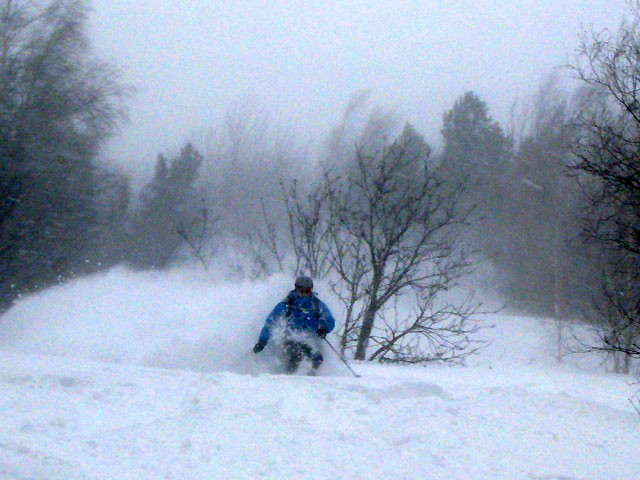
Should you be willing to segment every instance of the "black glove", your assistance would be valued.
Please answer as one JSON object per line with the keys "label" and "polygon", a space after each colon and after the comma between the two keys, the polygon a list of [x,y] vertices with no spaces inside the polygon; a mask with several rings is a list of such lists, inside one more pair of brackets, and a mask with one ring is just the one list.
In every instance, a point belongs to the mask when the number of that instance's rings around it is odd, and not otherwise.
{"label": "black glove", "polygon": [[257,354],[263,350],[267,344],[267,342],[260,340],[255,344],[255,345],[253,348],[253,352]]}
{"label": "black glove", "polygon": [[322,339],[326,338],[327,334],[329,333],[327,328],[324,324],[320,324],[318,327],[316,334]]}

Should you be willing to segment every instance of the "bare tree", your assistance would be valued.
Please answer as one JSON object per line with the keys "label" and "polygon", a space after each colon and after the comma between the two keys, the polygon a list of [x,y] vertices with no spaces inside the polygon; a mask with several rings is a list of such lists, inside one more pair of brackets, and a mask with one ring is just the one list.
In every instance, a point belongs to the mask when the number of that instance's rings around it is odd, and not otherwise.
{"label": "bare tree", "polygon": [[299,183],[296,179],[288,186],[281,182],[284,202],[287,209],[287,213],[290,237],[296,262],[295,273],[304,273],[315,278],[323,278],[329,270],[329,256],[326,248],[329,232],[327,223],[323,218],[328,192],[321,186],[317,188],[303,200],[298,189]]}
{"label": "bare tree", "polygon": [[[326,167],[322,184],[312,199],[323,204],[321,209],[315,202],[302,206],[290,197],[289,209],[303,225],[313,225],[320,233],[312,237],[326,253],[330,262],[330,275],[337,275],[339,282],[334,282],[334,289],[345,306],[347,313],[341,341],[342,350],[355,344],[355,359],[407,362],[459,360],[473,350],[470,335],[476,330],[470,321],[479,306],[472,298],[461,302],[444,301],[444,294],[454,288],[471,265],[456,247],[457,230],[465,224],[465,216],[456,211],[456,204],[463,190],[446,189],[429,166],[429,148],[420,135],[407,125],[399,139],[377,151],[358,149],[351,162],[336,168]],[[404,305],[405,299],[410,307],[404,314],[389,315],[390,304]]]}
{"label": "bare tree", "polygon": [[177,232],[187,246],[192,255],[203,267],[205,271],[208,271],[210,264],[218,249],[217,238],[218,233],[216,229],[216,219],[211,217],[210,213],[203,199],[202,204],[200,208],[199,215],[193,215],[188,219],[182,219],[178,221]]}
{"label": "bare tree", "polygon": [[208,201],[210,210],[215,213],[223,230],[242,239],[264,224],[264,207],[274,218],[284,218],[284,210],[280,202],[280,183],[283,179],[287,182],[306,173],[306,147],[301,145],[292,128],[277,127],[264,110],[251,106],[244,106],[235,111],[229,111],[220,125],[206,133],[202,182],[212,197]]}
{"label": "bare tree", "polygon": [[235,276],[256,278],[265,276],[284,269],[286,237],[288,229],[287,214],[282,201],[282,184],[291,185],[296,178],[305,179],[309,177],[307,147],[302,143],[292,125],[276,125],[264,109],[250,102],[229,110],[221,121],[204,131],[199,142],[203,145],[204,158],[202,181],[207,207],[218,220],[221,244],[230,246],[239,256],[234,256],[229,267]]}
{"label": "bare tree", "polygon": [[631,399],[630,397],[630,402],[637,413],[640,415],[640,392],[639,390]]}
{"label": "bare tree", "polygon": [[[640,33],[640,2],[635,1],[631,5],[632,21],[623,21],[617,33],[603,32],[588,32],[583,35],[578,60],[572,70],[584,84],[590,100],[582,110],[579,122],[580,133],[573,150],[577,158],[574,168],[576,176],[587,196],[588,216],[585,232],[588,238],[603,247],[603,258],[606,262],[602,292],[595,308],[601,335],[601,349],[640,359]],[[628,372],[629,363],[625,362],[621,368]]]}
{"label": "bare tree", "polygon": [[123,101],[131,90],[121,82],[120,72],[115,66],[97,59],[91,52],[84,30],[89,8],[84,0],[45,0],[23,1],[0,0],[0,188],[7,196],[1,201],[2,229],[0,236],[0,308],[4,307],[17,295],[93,269],[96,258],[102,255],[91,242],[100,221],[97,211],[100,193],[100,172],[95,161],[99,148],[123,117]]}

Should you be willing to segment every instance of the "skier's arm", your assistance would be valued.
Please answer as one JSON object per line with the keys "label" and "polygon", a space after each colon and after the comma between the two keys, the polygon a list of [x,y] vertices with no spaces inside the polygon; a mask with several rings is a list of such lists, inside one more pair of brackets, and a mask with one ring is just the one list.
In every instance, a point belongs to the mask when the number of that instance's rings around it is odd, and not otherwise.
{"label": "skier's arm", "polygon": [[286,308],[286,302],[283,301],[277,304],[267,318],[259,336],[259,341],[265,345],[267,344],[271,337],[271,329],[273,325],[278,319],[284,315]]}
{"label": "skier's arm", "polygon": [[324,302],[320,302],[320,306],[322,310],[322,320],[326,328],[327,332],[331,332],[335,327],[335,320],[331,312]]}

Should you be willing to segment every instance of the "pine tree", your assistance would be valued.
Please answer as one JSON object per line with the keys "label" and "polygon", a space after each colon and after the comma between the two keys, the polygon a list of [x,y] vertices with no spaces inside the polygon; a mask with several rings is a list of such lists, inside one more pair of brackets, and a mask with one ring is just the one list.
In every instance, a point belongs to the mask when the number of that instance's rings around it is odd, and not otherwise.
{"label": "pine tree", "polygon": [[133,246],[130,261],[135,266],[145,269],[153,268],[158,269],[166,268],[174,257],[183,241],[178,233],[178,229],[181,223],[188,222],[197,214],[197,198],[195,185],[203,159],[199,152],[188,142],[182,149],[179,155],[169,162],[163,154],[159,155],[155,167],[155,171],[152,181],[142,190],[139,209],[134,218],[132,236]]}

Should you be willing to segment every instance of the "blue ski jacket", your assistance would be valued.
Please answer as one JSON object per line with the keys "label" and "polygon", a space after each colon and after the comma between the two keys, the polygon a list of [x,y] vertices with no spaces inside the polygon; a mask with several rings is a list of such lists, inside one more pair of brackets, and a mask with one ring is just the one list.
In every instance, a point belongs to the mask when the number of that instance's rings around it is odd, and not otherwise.
{"label": "blue ski jacket", "polygon": [[273,328],[277,325],[284,325],[286,334],[287,331],[311,333],[315,334],[319,326],[323,323],[329,333],[335,328],[335,320],[325,303],[318,299],[315,293],[310,296],[303,297],[299,296],[295,290],[292,290],[284,300],[278,303],[266,319],[265,324],[259,336],[260,341],[266,343],[270,340]]}

